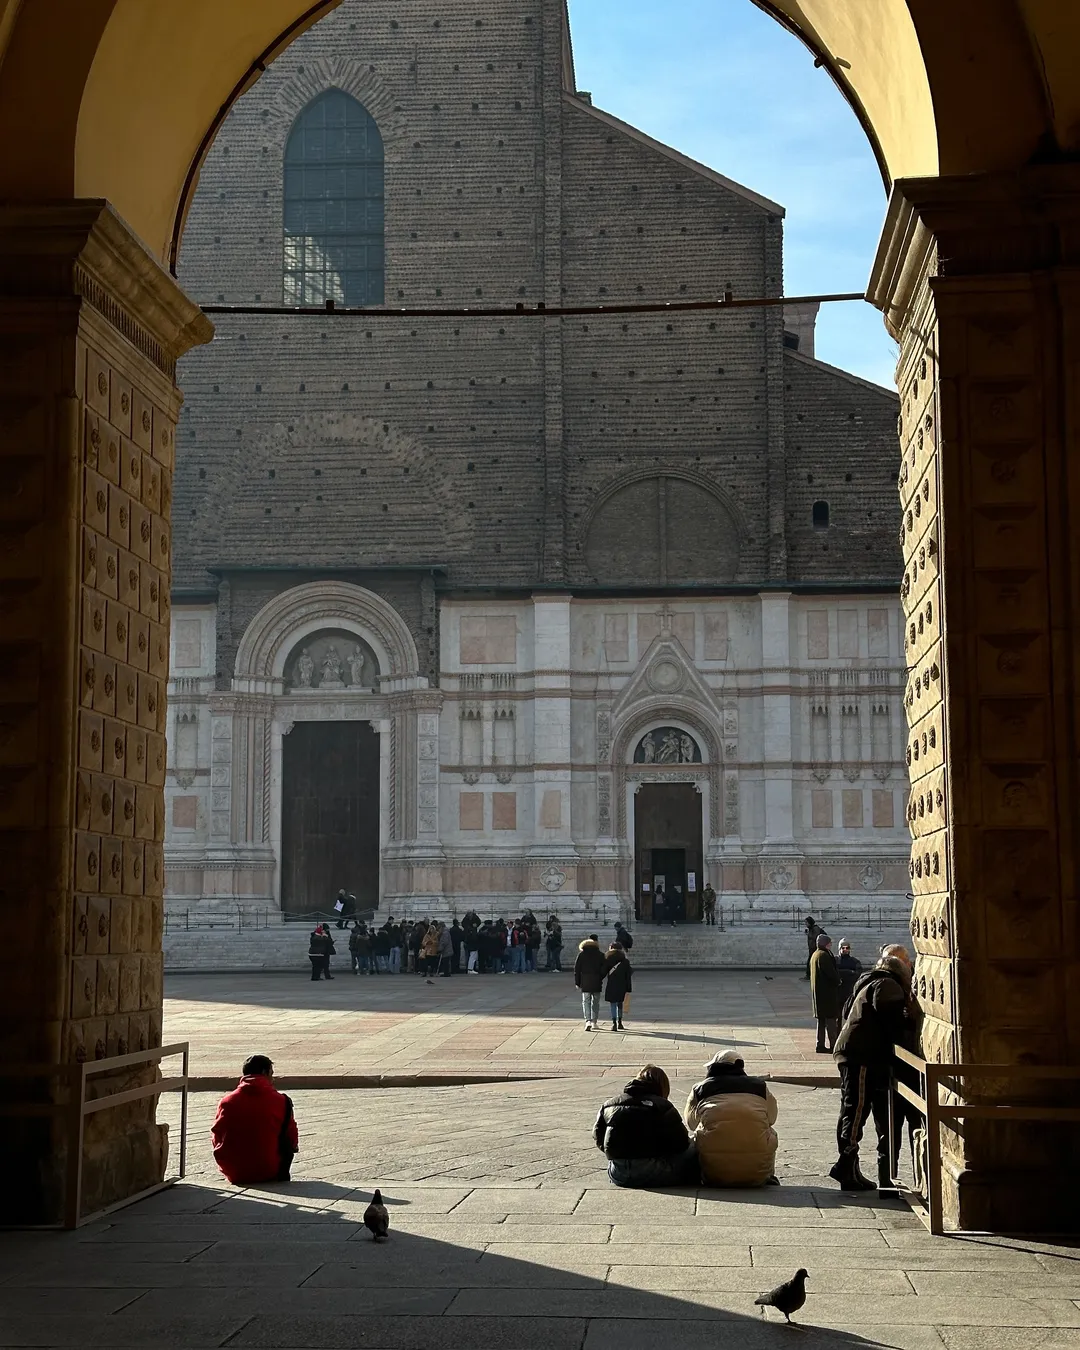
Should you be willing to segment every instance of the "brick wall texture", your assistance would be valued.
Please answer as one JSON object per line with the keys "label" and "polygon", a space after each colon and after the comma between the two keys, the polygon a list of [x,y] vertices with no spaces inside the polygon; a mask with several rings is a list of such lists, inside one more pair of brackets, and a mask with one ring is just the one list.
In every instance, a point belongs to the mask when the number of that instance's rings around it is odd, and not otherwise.
{"label": "brick wall texture", "polygon": [[[215,343],[185,357],[174,514],[174,580],[181,593],[214,589],[223,570],[232,577],[237,621],[270,587],[345,572],[384,569],[441,565],[449,585],[498,587],[880,581],[899,578],[896,404],[893,394],[785,348],[779,308],[731,312],[548,319],[423,319],[269,315],[218,317]],[[183,242],[179,280],[199,302],[283,303],[282,157],[295,116],[324,89],[344,88],[376,119],[385,146],[386,305],[571,304],[782,294],[782,209],[593,108],[571,88],[563,0],[481,0],[451,7],[391,0],[348,0],[295,42],[233,107],[205,162]],[[420,581],[395,582],[422,648],[435,650],[423,631]],[[830,503],[829,529],[812,527],[813,504]],[[242,586],[235,573],[254,566],[278,569]]]}

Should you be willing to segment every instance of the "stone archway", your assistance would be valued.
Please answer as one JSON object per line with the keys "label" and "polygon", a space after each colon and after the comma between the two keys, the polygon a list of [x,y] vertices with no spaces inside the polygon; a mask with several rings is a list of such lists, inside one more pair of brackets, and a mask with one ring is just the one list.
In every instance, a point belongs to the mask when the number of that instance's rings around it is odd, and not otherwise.
{"label": "stone archway", "polygon": [[[1080,197],[1080,12],[1073,2],[881,0],[867,22],[865,0],[759,0],[808,41],[862,112],[889,176],[945,173],[898,186],[871,291],[900,341],[907,606],[912,667],[909,750],[921,752],[912,799],[912,871],[930,1053],[972,1062],[1076,1062],[1076,864],[1067,844],[1076,809],[1076,597],[1076,414],[1071,393],[1079,346],[1075,204]],[[214,119],[280,48],[331,5],[271,0],[256,6],[189,0],[182,12],[133,0],[58,0],[0,9],[0,195],[4,200],[0,246],[7,351],[2,413],[11,508],[0,535],[11,564],[3,617],[10,715],[1,799],[8,884],[47,918],[45,976],[16,965],[4,985],[10,1055],[61,1065],[160,1037],[160,856],[170,503],[177,355],[210,335],[209,326],[160,268],[183,215],[185,193]],[[1075,1223],[1075,1204],[1059,1182],[1072,1160],[1050,1134],[1032,1126],[1044,1148],[974,1126],[949,1142],[948,1213],[976,1227]],[[139,1112],[96,1142],[95,1200],[128,1195],[159,1169],[161,1132]],[[51,1129],[17,1127],[0,1136],[7,1153],[21,1156],[19,1213],[52,1213],[64,1159]],[[92,926],[126,964],[124,991],[86,942]],[[18,952],[22,906],[10,915],[9,952]],[[109,792],[90,790],[94,774],[109,779]],[[1032,939],[1015,953],[1017,924]]]}

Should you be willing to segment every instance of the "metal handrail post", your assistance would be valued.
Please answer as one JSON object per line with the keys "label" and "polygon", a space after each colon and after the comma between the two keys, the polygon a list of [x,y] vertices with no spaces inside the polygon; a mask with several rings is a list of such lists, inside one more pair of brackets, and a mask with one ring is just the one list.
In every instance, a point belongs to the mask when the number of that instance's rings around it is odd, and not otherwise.
{"label": "metal handrail post", "polygon": [[939,1108],[940,1104],[939,1088],[940,1076],[940,1065],[925,1062],[923,1073],[925,1084],[927,1151],[927,1200],[930,1233],[936,1237],[944,1234],[942,1169]]}
{"label": "metal handrail post", "polygon": [[181,1094],[180,1154],[179,1167],[180,1178],[184,1178],[186,1174],[186,1155],[188,1112],[189,1056],[189,1043],[184,1043],[182,1055],[182,1074],[184,1082]]}

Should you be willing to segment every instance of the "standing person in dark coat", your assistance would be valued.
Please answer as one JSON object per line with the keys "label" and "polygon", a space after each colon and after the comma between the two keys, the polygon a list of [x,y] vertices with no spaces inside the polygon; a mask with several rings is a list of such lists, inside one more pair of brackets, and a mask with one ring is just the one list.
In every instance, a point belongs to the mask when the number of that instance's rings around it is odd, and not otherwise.
{"label": "standing person in dark coat", "polygon": [[480,930],[471,926],[463,927],[462,948],[466,963],[465,968],[467,974],[479,974],[477,967],[479,960]]}
{"label": "standing person in dark coat", "polygon": [[575,985],[581,992],[585,1031],[593,1031],[598,1023],[600,999],[606,967],[605,955],[600,948],[597,935],[591,935],[580,943],[574,971]]}
{"label": "standing person in dark coat", "polygon": [[916,1043],[921,1012],[912,993],[912,970],[910,959],[884,955],[873,968],[859,978],[834,1051],[841,1079],[841,1103],[837,1130],[838,1160],[828,1173],[847,1191],[876,1190],[874,1182],[863,1176],[859,1167],[859,1147],[866,1119],[873,1114],[878,1140],[878,1188],[888,1190],[896,1164],[900,1136],[889,1140],[888,1104],[895,1043],[910,1047]]}
{"label": "standing person in dark coat", "polygon": [[546,947],[547,953],[547,972],[556,971],[561,973],[562,928],[557,918],[553,916],[548,920],[547,927]]}
{"label": "standing person in dark coat", "polygon": [[388,922],[381,927],[376,932],[375,948],[379,973],[388,973],[390,968],[391,933]]}
{"label": "standing person in dark coat", "polygon": [[370,928],[369,926],[367,939],[368,945],[369,973],[373,975],[379,973],[377,955],[377,930],[374,925],[374,919]]}
{"label": "standing person in dark coat", "polygon": [[842,1003],[840,995],[841,984],[839,971],[831,950],[831,940],[827,934],[821,932],[817,939],[817,947],[810,961],[810,976],[813,1011],[817,1024],[817,1053],[829,1053],[833,1050],[838,1034]]}
{"label": "standing person in dark coat", "polygon": [[656,1065],[645,1065],[619,1095],[606,1101],[600,1109],[594,1127],[594,1140],[608,1160],[608,1176],[618,1186],[643,1188],[652,1186],[697,1185],[700,1181],[696,1152],[678,1110],[669,1102],[670,1084],[666,1073]]}
{"label": "standing person in dark coat", "polygon": [[338,929],[346,928],[355,915],[356,909],[356,897],[342,889],[338,893],[338,900],[342,905],[341,910],[337,911],[338,915],[336,925]]}
{"label": "standing person in dark coat", "polygon": [[805,934],[808,952],[804,976],[807,981],[810,977],[810,961],[817,947],[817,936],[825,930],[819,926],[814,916],[808,915],[805,919]]}
{"label": "standing person in dark coat", "polygon": [[349,937],[349,949],[353,974],[368,974],[368,936],[366,926],[362,921],[357,921],[354,925]]}
{"label": "standing person in dark coat", "polygon": [[620,920],[615,922],[615,943],[622,947],[625,952],[629,953],[632,948],[634,940],[633,937],[624,926]]}
{"label": "standing person in dark coat", "polygon": [[328,928],[320,923],[311,934],[309,945],[309,957],[312,967],[312,980],[316,981],[323,977],[328,980],[334,978],[330,973],[330,959],[336,949]]}
{"label": "standing person in dark coat", "polygon": [[705,886],[703,893],[703,922],[708,926],[716,926],[716,909],[717,899],[715,890],[710,883]]}
{"label": "standing person in dark coat", "polygon": [[863,973],[862,963],[852,955],[850,943],[846,939],[842,939],[838,945],[839,954],[837,960],[837,964],[840,980],[840,999],[841,1015],[848,1001],[852,996],[857,977]]}
{"label": "standing person in dark coat", "polygon": [[456,973],[461,973],[461,955],[464,933],[455,916],[449,931],[452,949],[451,972]]}
{"label": "standing person in dark coat", "polygon": [[655,923],[659,926],[665,922],[666,914],[666,899],[663,887],[659,886],[655,889],[653,905],[653,916]]}
{"label": "standing person in dark coat", "polygon": [[606,961],[606,981],[604,991],[604,999],[609,1003],[612,1022],[612,1031],[623,1030],[623,1009],[625,1001],[632,991],[632,968],[625,951],[620,945],[613,943],[608,950]]}

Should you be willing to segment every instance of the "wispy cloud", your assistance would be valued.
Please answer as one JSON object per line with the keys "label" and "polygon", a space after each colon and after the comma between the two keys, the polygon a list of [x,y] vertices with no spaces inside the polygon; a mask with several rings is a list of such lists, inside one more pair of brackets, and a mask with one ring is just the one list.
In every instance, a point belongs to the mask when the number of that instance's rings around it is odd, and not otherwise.
{"label": "wispy cloud", "polygon": [[[866,284],[885,210],[885,194],[874,157],[857,120],[825,72],[814,68],[811,53],[747,0],[666,0],[662,8],[653,0],[569,0],[579,87],[590,90],[597,105],[786,207],[786,289],[790,294],[861,290]],[[819,322],[818,356],[872,380],[891,385],[896,351],[877,313],[866,305],[830,306]]]}

